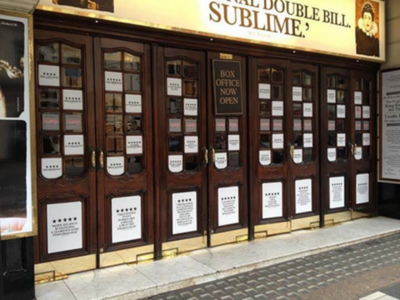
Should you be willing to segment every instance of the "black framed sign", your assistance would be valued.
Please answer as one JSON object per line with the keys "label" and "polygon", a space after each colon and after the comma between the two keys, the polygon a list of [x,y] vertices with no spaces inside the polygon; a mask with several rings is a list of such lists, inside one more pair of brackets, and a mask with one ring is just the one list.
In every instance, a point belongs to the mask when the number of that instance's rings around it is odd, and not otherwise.
{"label": "black framed sign", "polygon": [[36,235],[37,231],[36,212],[36,180],[32,174],[36,174],[35,151],[35,129],[33,92],[33,83],[32,60],[33,55],[32,16],[16,13],[11,13],[0,11],[0,100],[0,236],[1,240],[25,237]]}
{"label": "black framed sign", "polygon": [[229,115],[234,116],[243,114],[243,105],[242,86],[243,86],[241,74],[241,61],[214,60],[212,61],[213,67],[213,79],[214,101],[215,108],[214,113],[216,116],[221,115]]}

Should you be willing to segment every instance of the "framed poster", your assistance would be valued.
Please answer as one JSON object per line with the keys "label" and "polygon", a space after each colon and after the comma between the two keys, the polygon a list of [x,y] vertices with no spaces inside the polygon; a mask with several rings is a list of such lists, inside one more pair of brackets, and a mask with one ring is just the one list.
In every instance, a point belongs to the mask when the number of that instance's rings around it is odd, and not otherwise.
{"label": "framed poster", "polygon": [[400,183],[400,166],[399,162],[400,158],[400,143],[398,138],[400,130],[400,69],[394,69],[390,70],[385,70],[381,72],[381,85],[379,126],[380,130],[379,149],[380,156],[379,165],[379,180]]}
{"label": "framed poster", "polygon": [[36,173],[36,158],[35,133],[35,106],[33,84],[34,80],[31,71],[33,67],[33,29],[32,16],[16,13],[12,13],[0,11],[0,38],[1,42],[0,61],[0,186],[0,239],[5,240],[33,236],[37,234],[36,202],[36,176],[31,176]]}

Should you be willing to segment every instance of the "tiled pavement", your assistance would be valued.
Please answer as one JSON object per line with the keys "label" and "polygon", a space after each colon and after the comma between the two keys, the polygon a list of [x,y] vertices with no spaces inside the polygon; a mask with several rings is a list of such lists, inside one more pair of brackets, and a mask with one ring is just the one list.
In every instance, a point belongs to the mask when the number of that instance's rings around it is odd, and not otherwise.
{"label": "tiled pavement", "polygon": [[[373,274],[384,269],[387,276],[393,271],[396,278],[400,282],[400,241],[400,234],[393,235],[307,257],[233,276],[212,282],[156,296],[150,299],[161,300],[196,300],[208,300],[219,299],[223,300],[238,299],[338,299],[357,299],[368,296],[371,292],[367,288],[374,288],[373,284],[377,281]],[[356,286],[356,290],[350,286],[343,285],[352,280],[358,280],[362,275],[365,285],[365,289]],[[383,300],[396,299],[384,293],[378,294],[374,293],[375,297],[371,295],[364,299],[379,299]],[[340,289],[329,293],[329,288]],[[370,279],[372,284],[367,280],[369,274],[373,275]],[[391,290],[397,290],[394,286]],[[343,289],[339,292],[342,285]]]}

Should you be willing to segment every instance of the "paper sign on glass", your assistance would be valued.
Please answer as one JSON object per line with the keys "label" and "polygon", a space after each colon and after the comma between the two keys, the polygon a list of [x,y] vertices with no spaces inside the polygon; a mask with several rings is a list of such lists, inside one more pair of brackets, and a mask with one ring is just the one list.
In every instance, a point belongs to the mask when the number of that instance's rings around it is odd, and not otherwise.
{"label": "paper sign on glass", "polygon": [[354,97],[356,106],[357,105],[362,105],[362,92],[355,92],[355,96]]}
{"label": "paper sign on glass", "polygon": [[168,96],[182,96],[182,80],[177,78],[167,78],[167,92]]}
{"label": "paper sign on glass", "polygon": [[49,179],[56,179],[61,177],[63,173],[62,163],[62,159],[60,158],[43,158],[41,161],[41,173],[44,178]]}
{"label": "paper sign on glass", "polygon": [[126,153],[129,154],[142,154],[143,152],[143,140],[142,136],[127,136],[126,139]]}
{"label": "paper sign on glass", "polygon": [[185,153],[198,153],[198,137],[196,136],[185,136]]}
{"label": "paper sign on glass", "polygon": [[305,179],[303,180],[296,180],[295,184],[296,198],[296,214],[311,212],[312,210],[312,180],[310,179]]}
{"label": "paper sign on glass", "polygon": [[173,231],[173,235],[185,233],[192,232],[197,230],[197,192],[186,192],[184,193],[176,193],[172,195],[172,207]]}
{"label": "paper sign on glass", "polygon": [[117,243],[131,241],[141,239],[142,235],[141,207],[141,196],[132,196],[130,197],[113,198],[111,202],[112,218],[112,243]]}
{"label": "paper sign on glass", "polygon": [[330,177],[329,179],[330,195],[330,209],[341,208],[345,206],[345,177]]}
{"label": "paper sign on glass", "polygon": [[239,151],[240,149],[240,136],[238,135],[228,135],[228,151]]}
{"label": "paper sign on glass", "polygon": [[313,148],[313,134],[304,134],[303,137],[303,147],[306,148]]}
{"label": "paper sign on glass", "polygon": [[368,133],[364,133],[363,136],[363,146],[370,146],[371,142],[370,141],[370,134]]}
{"label": "paper sign on glass", "polygon": [[107,171],[110,175],[114,176],[118,176],[123,174],[125,171],[125,165],[124,167],[125,158],[123,157],[107,157]]}
{"label": "paper sign on glass", "polygon": [[64,138],[64,154],[67,155],[83,155],[84,153],[84,136],[82,135],[65,135]]}
{"label": "paper sign on glass", "polygon": [[295,149],[293,155],[294,155],[293,159],[294,163],[299,164],[301,164],[303,161],[303,150],[301,149]]}
{"label": "paper sign on glass", "polygon": [[356,177],[356,193],[357,191],[356,200],[356,204],[362,204],[369,203],[369,174],[357,174]]}
{"label": "paper sign on glass", "polygon": [[63,90],[63,106],[64,110],[83,110],[83,92],[80,90],[70,90],[67,89]]}
{"label": "paper sign on glass", "polygon": [[183,168],[183,156],[181,155],[169,155],[168,158],[168,164],[169,170],[173,173],[177,173],[182,172]]}
{"label": "paper sign on glass", "polygon": [[123,86],[122,73],[120,72],[115,72],[105,71],[105,90],[107,91],[111,91],[122,92],[123,90]]}
{"label": "paper sign on glass", "polygon": [[184,115],[187,116],[197,116],[198,114],[198,100],[196,99],[189,99],[185,98],[184,101]]}
{"label": "paper sign on glass", "polygon": [[272,101],[272,115],[275,116],[283,116],[284,114],[284,102],[282,101]]}
{"label": "paper sign on glass", "polygon": [[215,167],[218,169],[225,169],[227,166],[227,153],[225,152],[221,153],[216,153],[215,156]]}
{"label": "paper sign on glass", "polygon": [[362,158],[362,147],[358,146],[355,152],[355,159],[357,160],[361,160]]}
{"label": "paper sign on glass", "polygon": [[346,118],[346,106],[344,105],[337,105],[337,118],[342,119]]}
{"label": "paper sign on glass", "polygon": [[302,92],[302,87],[293,87],[293,101],[300,101],[304,100],[302,98],[303,93]]}
{"label": "paper sign on glass", "polygon": [[228,225],[235,224],[239,223],[239,187],[228,187],[224,188],[218,188],[218,226],[223,226]]}
{"label": "paper sign on glass", "polygon": [[83,248],[82,211],[82,202],[69,202],[71,203],[49,204],[47,206],[47,228],[48,250],[49,254],[75,250]]}
{"label": "paper sign on glass", "polygon": [[346,145],[346,134],[342,134],[341,133],[337,134],[337,146],[340,147],[345,147]]}
{"label": "paper sign on glass", "polygon": [[262,190],[263,196],[262,194],[263,204],[263,219],[282,217],[283,215],[282,190],[283,190],[282,186],[283,186],[281,182],[275,182],[273,183],[266,183],[262,184]]}
{"label": "paper sign on glass", "polygon": [[270,92],[271,94],[271,86],[270,84],[266,84],[260,83],[259,86],[259,99],[270,99],[271,97]]}
{"label": "paper sign on glass", "polygon": [[58,66],[40,65],[39,66],[38,71],[39,81],[39,85],[42,86],[48,86],[59,87],[60,85],[60,69]]}
{"label": "paper sign on glass", "polygon": [[336,161],[336,152],[337,154],[336,148],[328,148],[327,151],[327,158],[329,162],[333,162]]}
{"label": "paper sign on glass", "polygon": [[125,109],[126,113],[142,113],[142,96],[140,95],[132,95],[126,94],[125,97]]}
{"label": "paper sign on glass", "polygon": [[269,150],[263,150],[259,151],[259,161],[262,166],[267,166],[271,164],[271,151]]}
{"label": "paper sign on glass", "polygon": [[303,106],[303,116],[306,117],[312,117],[313,115],[313,104],[311,103],[304,103]]}
{"label": "paper sign on glass", "polygon": [[272,135],[273,149],[283,149],[284,147],[284,134],[274,134]]}
{"label": "paper sign on glass", "polygon": [[363,106],[363,118],[365,119],[369,119],[370,117],[370,106]]}
{"label": "paper sign on glass", "polygon": [[336,90],[328,89],[327,92],[327,102],[330,103],[336,103]]}

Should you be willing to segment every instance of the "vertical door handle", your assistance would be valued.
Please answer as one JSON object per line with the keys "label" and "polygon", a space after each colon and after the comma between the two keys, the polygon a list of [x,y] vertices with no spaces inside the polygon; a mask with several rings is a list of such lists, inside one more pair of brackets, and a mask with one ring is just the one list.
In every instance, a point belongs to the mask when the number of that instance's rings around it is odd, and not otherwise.
{"label": "vertical door handle", "polygon": [[354,158],[357,152],[358,147],[357,144],[352,144],[352,155]]}
{"label": "vertical door handle", "polygon": [[92,169],[96,169],[96,152],[94,148],[92,147],[90,147],[91,153],[91,167]]}
{"label": "vertical door handle", "polygon": [[103,170],[104,168],[104,154],[102,150],[103,149],[99,149],[99,162],[100,166],[99,170]]}
{"label": "vertical door handle", "polygon": [[210,165],[215,164],[216,159],[215,150],[211,145],[210,149],[212,156],[212,162],[211,160]]}
{"label": "vertical door handle", "polygon": [[207,166],[209,162],[208,157],[208,149],[205,147],[202,148],[202,149],[204,153],[204,155],[203,166]]}
{"label": "vertical door handle", "polygon": [[292,161],[294,158],[294,146],[292,145],[290,145],[290,154]]}

